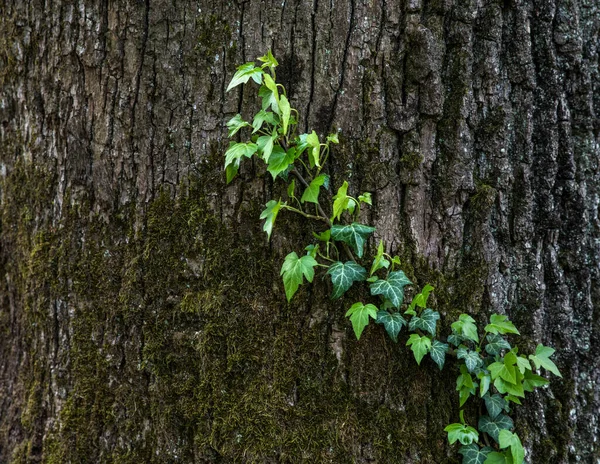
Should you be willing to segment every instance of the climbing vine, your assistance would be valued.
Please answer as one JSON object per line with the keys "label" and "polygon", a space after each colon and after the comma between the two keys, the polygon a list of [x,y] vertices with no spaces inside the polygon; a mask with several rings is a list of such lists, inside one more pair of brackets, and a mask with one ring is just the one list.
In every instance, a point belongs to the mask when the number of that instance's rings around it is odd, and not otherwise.
{"label": "climbing vine", "polygon": [[[334,190],[328,174],[323,171],[333,146],[339,143],[337,133],[329,134],[323,141],[316,132],[298,134],[298,111],[290,106],[284,86],[276,82],[277,61],[270,51],[255,61],[239,66],[228,87],[228,91],[251,80],[259,86],[258,95],[263,103],[250,123],[237,114],[227,122],[229,138],[246,133],[246,141],[232,141],[225,155],[225,170],[228,184],[236,177],[243,159],[255,157],[263,161],[274,181],[279,179],[287,184],[287,197],[270,200],[259,217],[264,220],[263,229],[270,239],[278,214],[283,211],[289,211],[323,226],[313,233],[314,241],[306,246],[299,256],[294,250],[286,256],[280,271],[287,300],[291,300],[301,284],[313,282],[316,272],[324,272],[332,282],[332,299],[339,299],[355,284],[366,283],[374,300],[370,302],[355,301],[346,312],[358,340],[371,321],[382,326],[395,343],[403,327],[410,332],[407,342],[418,365],[428,354],[441,371],[449,355],[457,359],[459,372],[456,387],[459,397],[460,421],[445,427],[450,445],[459,442],[464,464],[523,464],[524,450],[509,414],[513,404],[520,404],[526,393],[550,383],[538,373],[543,369],[557,376],[562,376],[551,358],[555,349],[538,344],[534,354],[525,357],[511,342],[520,333],[506,315],[493,314],[482,331],[469,314],[462,314],[451,325],[451,333],[444,339],[438,333],[439,312],[428,307],[428,298],[434,287],[426,284],[409,304],[404,298],[404,288],[413,284],[400,268],[400,259],[385,252],[384,242],[380,241],[373,258],[364,257],[366,244],[376,228],[358,222],[361,208],[372,205],[371,194],[367,191],[355,197],[349,193],[349,184],[345,181],[337,189],[330,202],[325,201],[326,191]],[[483,402],[477,428],[465,423],[462,407],[472,396]]]}

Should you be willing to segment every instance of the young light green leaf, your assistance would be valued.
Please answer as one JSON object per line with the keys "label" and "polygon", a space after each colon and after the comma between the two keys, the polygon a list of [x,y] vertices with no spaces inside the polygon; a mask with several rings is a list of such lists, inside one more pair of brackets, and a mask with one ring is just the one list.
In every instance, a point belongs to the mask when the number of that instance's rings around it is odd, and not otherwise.
{"label": "young light green leaf", "polygon": [[517,367],[521,373],[522,374],[524,374],[526,370],[532,371],[531,370],[531,365],[527,359],[523,356],[520,356],[516,358],[517,363]]}
{"label": "young light green leaf", "polygon": [[420,316],[413,316],[411,320],[409,325],[409,329],[413,331],[417,329],[423,330],[429,332],[432,336],[436,336],[436,330],[437,320],[441,319],[438,312],[431,309],[427,309],[422,312]]}
{"label": "young light green leaf", "polygon": [[485,332],[496,334],[507,334],[507,333],[520,335],[519,331],[516,328],[508,319],[506,315],[493,314],[490,318],[490,324],[484,327]]}
{"label": "young light green leaf", "polygon": [[292,198],[295,197],[295,179],[292,179],[292,180],[288,186],[287,191],[288,197]]}
{"label": "young light green leaf", "polygon": [[499,446],[501,449],[510,448],[510,450],[514,464],[523,464],[524,458],[524,449],[518,436],[515,434],[507,430],[500,430],[499,435]]}
{"label": "young light green leaf", "polygon": [[535,388],[544,386],[549,384],[550,382],[545,378],[535,374],[530,371],[525,371],[524,376],[523,387],[524,391],[533,392]]}
{"label": "young light green leaf", "polygon": [[311,147],[309,154],[309,162],[311,168],[315,166],[320,167],[320,142],[318,136],[314,130],[309,134],[307,135],[306,140],[307,144]]}
{"label": "young light green leaf", "polygon": [[[270,106],[275,114],[280,115],[281,113],[278,102],[279,102],[279,97],[277,91],[276,85],[273,81],[268,74],[264,74],[265,78],[265,85],[261,86],[258,94],[262,101],[262,110],[266,111]],[[273,88],[269,88],[270,82]]]}
{"label": "young light green leaf", "polygon": [[282,275],[284,284],[285,291],[288,302],[289,302],[298,289],[299,285],[303,283],[303,275],[308,282],[312,282],[314,275],[314,268],[318,263],[313,257],[306,255],[299,258],[295,252],[293,252],[287,255],[281,269],[280,275]]}
{"label": "young light green leaf", "polygon": [[494,380],[501,378],[506,381],[515,385],[516,381],[516,371],[515,366],[507,363],[505,359],[505,362],[495,362],[489,365],[488,368],[491,374],[491,378]]}
{"label": "young light green leaf", "polygon": [[260,130],[264,122],[266,122],[275,127],[278,123],[278,117],[272,112],[268,112],[261,109],[255,116],[252,124],[253,130],[253,134]]}
{"label": "young light green leaf", "polygon": [[345,317],[350,317],[355,334],[358,340],[359,339],[364,329],[369,323],[369,317],[377,320],[377,307],[371,304],[364,305],[360,302],[356,302],[347,312]]}
{"label": "young light green leaf", "polygon": [[432,346],[431,339],[426,336],[422,336],[422,337],[417,334],[411,334],[408,341],[407,340],[406,346],[411,346],[411,350],[413,351],[415,359],[419,366],[422,359],[430,350]]}
{"label": "young light green leaf", "polygon": [[[268,163],[274,147],[274,142],[273,137],[269,136],[260,136],[257,140],[258,152],[266,163]],[[277,148],[283,151],[280,147]]]}
{"label": "young light green leaf", "polygon": [[347,194],[348,184],[346,180],[338,190],[336,194],[333,198],[334,201],[333,206],[333,215],[331,219],[333,223],[334,219],[339,220],[343,212],[348,209],[351,198]]}
{"label": "young light green leaf", "polygon": [[448,434],[448,439],[450,444],[454,444],[457,440],[463,445],[469,445],[478,441],[479,435],[476,429],[465,424],[458,423],[454,423],[449,425],[444,429]]}
{"label": "young light green leaf", "polygon": [[384,249],[383,242],[384,241],[380,240],[377,253],[374,259],[373,263],[371,267],[370,274],[371,276],[378,270],[384,267],[388,269],[390,262],[384,258]]}
{"label": "young light green leaf", "polygon": [[480,397],[484,397],[489,390],[490,385],[491,383],[491,379],[490,375],[485,373],[486,372],[480,372],[476,375],[480,381],[480,386],[479,384],[480,392]]}
{"label": "young light green leaf", "polygon": [[266,219],[262,230],[267,233],[269,241],[271,235],[274,224],[278,213],[281,207],[281,201],[270,200],[266,205],[266,209],[261,212],[260,219]]}
{"label": "young light green leaf", "polygon": [[372,227],[357,223],[353,223],[349,225],[333,225],[331,229],[331,237],[337,241],[342,241],[348,244],[356,253],[359,258],[363,257],[364,245],[369,235],[373,233],[376,229]]}
{"label": "young light green leaf", "polygon": [[331,233],[330,229],[327,230],[322,232],[318,234],[314,232],[313,231],[313,236],[319,240],[324,242],[328,242],[330,239]]}
{"label": "young light green leaf", "polygon": [[417,306],[421,308],[426,308],[429,295],[434,289],[430,284],[426,284],[420,293],[414,296],[414,297],[406,312],[407,313],[415,312],[413,311]]}
{"label": "young light green leaf", "polygon": [[535,365],[538,370],[542,367],[551,372],[559,377],[562,377],[555,363],[548,358],[553,355],[555,351],[553,348],[544,346],[541,344],[537,344],[536,351],[535,355],[530,355],[528,359],[531,359]]}
{"label": "young light green leaf", "polygon": [[350,261],[343,263],[338,261],[332,264],[329,268],[327,272],[331,277],[332,282],[334,289],[332,296],[332,299],[340,298],[352,285],[355,281],[363,281],[367,278],[366,270],[361,266],[354,262]]}
{"label": "young light green leaf", "polygon": [[487,395],[483,397],[489,416],[493,419],[499,415],[503,410],[508,412],[509,406],[506,400],[502,396],[498,394],[492,395]]}
{"label": "young light green leaf", "polygon": [[492,453],[492,448],[486,446],[480,449],[479,445],[472,443],[461,447],[458,452],[463,455],[462,464],[482,464],[485,462],[486,458],[491,451]]}
{"label": "young light green leaf", "polygon": [[282,131],[283,135],[287,135],[288,126],[290,121],[291,111],[291,107],[287,98],[285,95],[281,95],[279,99],[279,106],[281,113],[282,127]]}
{"label": "young light green leaf", "polygon": [[338,135],[337,133],[332,133],[327,136],[327,142],[335,144],[339,144],[339,140]]}
{"label": "young light green leaf", "polygon": [[311,244],[305,247],[305,251],[307,251],[307,255],[311,256],[314,258],[316,258],[319,248],[319,246],[318,244],[314,245],[315,244]]}
{"label": "young light green leaf", "polygon": [[301,203],[308,202],[318,204],[318,197],[320,192],[320,188],[328,179],[328,175],[322,174],[314,178],[304,192],[301,198]]}
{"label": "young light green leaf", "polygon": [[253,62],[249,62],[242,65],[238,67],[236,72],[227,88],[227,92],[233,88],[243,83],[246,84],[251,77],[256,83],[260,85],[262,81],[263,72],[261,68],[257,68]]}
{"label": "young light green leaf", "polygon": [[237,133],[241,128],[249,126],[250,124],[242,119],[240,113],[235,116],[226,123],[226,124],[229,130],[228,135],[230,137],[231,137]]}
{"label": "young light green leaf", "polygon": [[468,370],[471,373],[475,371],[475,369],[483,365],[483,361],[478,353],[472,350],[468,350],[464,347],[460,347],[457,352],[457,359],[463,359]]}
{"label": "young light green leaf", "polygon": [[391,313],[386,310],[380,310],[377,314],[377,324],[383,324],[386,331],[390,337],[394,342],[398,342],[397,337],[401,330],[402,326],[406,326],[406,322],[404,318],[397,312],[393,312]]}
{"label": "young light green leaf", "polygon": [[476,321],[470,316],[466,314],[461,314],[458,321],[454,322],[451,326],[454,331],[458,334],[464,337],[477,343],[479,343],[479,339],[477,331]]}
{"label": "young light green leaf", "polygon": [[272,69],[278,66],[278,62],[272,54],[271,50],[269,50],[265,55],[258,58],[258,60],[264,63],[261,67],[263,68],[268,67]]}
{"label": "young light green leaf", "polygon": [[394,307],[399,308],[403,302],[404,294],[404,286],[413,284],[406,276],[403,271],[394,271],[389,274],[386,280],[378,280],[370,285],[370,290],[372,295],[382,295],[389,300],[390,300]]}
{"label": "young light green leaf", "polygon": [[512,420],[509,416],[503,414],[499,414],[493,419],[489,416],[485,415],[481,416],[478,423],[478,427],[479,431],[489,434],[497,443],[499,440],[499,434],[501,430],[508,430],[514,427],[514,424]]}
{"label": "young light green leaf", "polygon": [[372,205],[372,201],[371,194],[370,192],[366,192],[361,195],[358,198],[359,201],[365,203],[369,205]]}
{"label": "young light green leaf", "polygon": [[274,147],[270,157],[269,157],[267,170],[269,171],[274,179],[281,173],[287,170],[290,165],[294,163],[295,157],[295,150],[292,146],[286,153],[279,145],[274,146]]}
{"label": "young light green leaf", "polygon": [[231,143],[229,148],[225,154],[225,168],[236,160],[240,160],[244,156],[250,158],[257,151],[258,147],[255,143]]}
{"label": "young light green leaf", "polygon": [[485,351],[492,355],[499,355],[502,350],[510,350],[511,346],[501,335],[497,334],[488,334],[486,337],[487,343],[485,347]]}
{"label": "young light green leaf", "polygon": [[226,167],[226,178],[227,184],[229,184],[237,174],[238,172],[241,161],[240,159],[236,159]]}
{"label": "young light green leaf", "polygon": [[489,453],[483,464],[513,464],[512,457],[508,451],[504,453],[496,452],[495,451]]}
{"label": "young light green leaf", "polygon": [[449,345],[441,342],[437,340],[433,340],[432,345],[430,351],[430,355],[432,359],[438,366],[441,371],[444,367],[446,354],[449,347]]}
{"label": "young light green leaf", "polygon": [[494,380],[494,386],[499,393],[504,394],[508,394],[514,396],[520,397],[524,397],[524,390],[521,381],[520,377],[522,377],[519,371],[516,371],[517,375],[517,382],[513,384],[499,377]]}

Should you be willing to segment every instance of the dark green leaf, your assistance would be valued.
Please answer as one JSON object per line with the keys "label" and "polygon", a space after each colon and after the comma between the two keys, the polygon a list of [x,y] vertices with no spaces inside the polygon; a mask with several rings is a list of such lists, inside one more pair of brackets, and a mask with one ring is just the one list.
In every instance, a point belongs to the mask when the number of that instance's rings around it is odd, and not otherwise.
{"label": "dark green leaf", "polygon": [[360,302],[356,302],[347,312],[345,317],[350,317],[356,337],[359,339],[364,329],[369,323],[369,317],[376,319],[377,317],[377,307],[371,304],[364,305]]}
{"label": "dark green leaf", "polygon": [[403,271],[394,271],[389,274],[387,280],[378,280],[370,285],[371,293],[373,295],[381,295],[390,300],[394,307],[399,308],[403,301],[404,295],[404,286],[412,284],[412,283],[406,276]]}
{"label": "dark green leaf", "polygon": [[487,433],[491,437],[497,442],[499,441],[499,434],[501,430],[505,429],[507,430],[513,428],[514,424],[512,420],[509,416],[503,414],[499,414],[493,419],[489,416],[485,415],[480,417],[479,421],[478,426],[479,431]]}
{"label": "dark green leaf", "polygon": [[427,309],[422,312],[420,316],[413,316],[411,320],[409,325],[409,329],[413,331],[417,329],[423,330],[428,332],[434,337],[436,333],[436,328],[437,322],[440,318],[439,312]]}
{"label": "dark green leaf", "polygon": [[397,337],[402,327],[406,325],[405,319],[397,312],[393,312],[391,313],[386,310],[380,310],[377,314],[377,323],[384,325],[385,329],[390,337],[394,342],[398,342]]}
{"label": "dark green leaf", "polygon": [[419,365],[422,359],[432,347],[431,339],[429,337],[425,336],[422,337],[417,334],[411,334],[408,341],[407,340],[406,346],[410,346],[418,365]]}
{"label": "dark green leaf", "polygon": [[500,354],[502,350],[510,350],[511,348],[510,344],[499,334],[489,334],[486,336],[487,342],[485,349],[488,353],[492,355],[496,355]]}
{"label": "dark green leaf", "polygon": [[489,416],[493,419],[497,417],[502,411],[508,411],[509,406],[506,400],[502,396],[498,394],[492,395],[487,395],[483,397]]}
{"label": "dark green leaf", "polygon": [[447,339],[448,342],[457,347],[466,339],[460,335],[454,333],[450,335],[449,335]]}
{"label": "dark green leaf", "polygon": [[486,332],[496,334],[506,334],[508,333],[520,335],[519,331],[516,328],[508,319],[506,315],[493,314],[490,318],[490,323],[484,329]]}
{"label": "dark green leaf", "polygon": [[463,459],[462,464],[483,464],[485,461],[487,456],[493,449],[489,447],[485,447],[480,449],[479,445],[472,443],[473,444],[462,446],[458,452],[463,455]]}
{"label": "dark green leaf", "polygon": [[240,159],[236,159],[226,167],[226,178],[227,184],[229,184],[237,174],[238,172],[241,160]]}
{"label": "dark green leaf", "polygon": [[308,282],[312,282],[314,275],[314,268],[318,263],[313,257],[306,255],[299,258],[294,251],[286,256],[285,260],[281,269],[280,275],[282,275],[287,299],[289,302],[297,290],[300,284],[302,284],[304,276]]}
{"label": "dark green leaf", "polygon": [[530,371],[526,371],[524,374],[524,378],[523,385],[524,390],[529,392],[533,392],[535,388],[547,385],[549,384],[549,381],[543,377],[537,375]]}
{"label": "dark green leaf", "polygon": [[328,180],[328,176],[325,174],[321,174],[313,179],[302,195],[301,200],[302,203],[306,202],[310,202],[318,204],[318,198],[320,191],[320,187]]}
{"label": "dark green leaf", "polygon": [[457,352],[457,359],[463,359],[467,368],[469,372],[473,372],[477,367],[483,366],[483,361],[478,353],[472,350],[468,350],[464,347],[460,347]]}
{"label": "dark green leaf", "polygon": [[348,225],[333,225],[331,229],[331,236],[334,240],[346,242],[356,253],[359,258],[363,256],[364,245],[369,235],[375,231],[375,228],[361,224],[355,223]]}
{"label": "dark green leaf", "polygon": [[333,300],[339,298],[352,286],[353,282],[366,280],[367,275],[366,270],[361,266],[354,262],[350,261],[343,263],[338,261],[332,264],[329,268],[327,272],[331,277],[332,282],[334,289],[332,296]]}
{"label": "dark green leaf", "polygon": [[438,366],[441,371],[445,363],[445,359],[446,353],[449,347],[449,345],[441,342],[437,340],[433,340],[430,355],[432,359]]}

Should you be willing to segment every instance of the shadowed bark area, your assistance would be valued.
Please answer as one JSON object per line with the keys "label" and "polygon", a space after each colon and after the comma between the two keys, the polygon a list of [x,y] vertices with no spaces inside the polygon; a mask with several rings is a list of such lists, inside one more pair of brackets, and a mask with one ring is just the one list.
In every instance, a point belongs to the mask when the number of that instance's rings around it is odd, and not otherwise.
{"label": "shadowed bark area", "polygon": [[[117,1],[3,1],[0,12],[0,463],[262,462],[457,463],[461,458],[447,442],[443,426],[458,419],[457,366],[451,363],[440,373],[429,358],[417,367],[401,336],[397,346],[373,323],[357,343],[344,313],[353,298],[366,296],[353,288],[342,302],[327,300],[327,281],[318,277],[287,305],[278,271],[285,255],[306,245],[311,227],[293,216],[281,215],[269,245],[258,218],[265,202],[285,192],[260,165],[246,161],[239,178],[226,187],[222,165],[227,142],[224,122],[240,111],[247,118],[257,106],[255,86],[224,93],[235,67],[272,49],[281,64],[278,74],[301,117],[301,127],[323,133],[338,130],[341,138],[328,166],[335,189],[347,178],[353,194],[372,191],[374,205],[361,218],[376,226],[391,253],[400,254],[405,272],[417,285],[433,284],[444,335],[459,313],[468,312],[482,324],[492,311],[509,315],[523,334],[518,345],[528,353],[540,342],[554,347],[563,379],[529,396],[513,415],[530,463],[596,462],[600,457],[600,281],[600,69],[600,3],[596,0],[449,0]],[[478,410],[471,404],[465,417],[475,424]]]}

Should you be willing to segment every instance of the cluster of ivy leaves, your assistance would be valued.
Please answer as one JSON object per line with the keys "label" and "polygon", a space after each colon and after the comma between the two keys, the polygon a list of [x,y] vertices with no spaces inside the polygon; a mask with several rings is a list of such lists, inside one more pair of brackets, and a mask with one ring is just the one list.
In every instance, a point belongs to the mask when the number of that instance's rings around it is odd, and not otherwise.
{"label": "cluster of ivy leaves", "polygon": [[[383,326],[390,338],[396,343],[404,326],[410,333],[407,342],[419,366],[427,354],[441,371],[448,356],[456,358],[460,367],[456,389],[459,395],[460,421],[445,427],[450,445],[459,442],[464,464],[523,464],[525,453],[518,435],[513,432],[514,424],[509,415],[511,403],[519,404],[525,393],[548,384],[548,380],[537,373],[542,368],[556,375],[561,376],[551,357],[555,350],[539,344],[534,355],[525,356],[509,343],[508,337],[521,335],[506,315],[493,314],[481,333],[471,315],[463,314],[451,325],[452,333],[443,339],[438,333],[439,312],[428,307],[429,294],[435,289],[428,284],[407,304],[404,298],[404,288],[412,284],[400,267],[400,258],[387,254],[381,240],[367,270],[364,254],[368,239],[375,231],[374,227],[358,222],[361,205],[372,205],[371,193],[366,192],[355,198],[348,193],[349,185],[345,180],[332,197],[329,205],[324,206],[330,186],[330,178],[323,170],[333,145],[340,143],[337,134],[330,134],[323,141],[315,131],[298,134],[298,111],[291,107],[284,87],[276,82],[277,61],[270,51],[259,59],[260,65],[253,62],[239,66],[228,87],[228,91],[251,80],[259,86],[258,95],[263,104],[251,121],[245,121],[239,113],[227,122],[230,138],[247,131],[247,141],[232,141],[225,155],[225,170],[228,184],[235,178],[244,159],[256,157],[262,160],[274,180],[280,179],[287,184],[287,199],[269,200],[260,216],[264,221],[263,229],[269,240],[279,212],[288,210],[322,225],[313,233],[315,240],[299,255],[294,251],[285,256],[281,271],[286,297],[289,302],[303,283],[312,281],[320,267],[332,282],[332,299],[339,299],[356,283],[366,282],[374,302],[354,302],[346,312],[358,340],[371,320]],[[480,415],[476,429],[465,422],[462,408],[472,395],[485,403],[485,414]]]}

